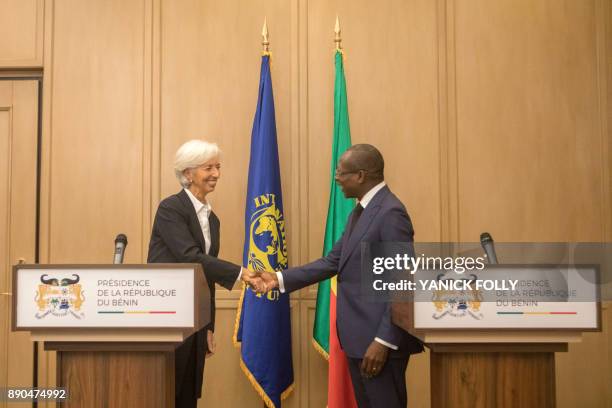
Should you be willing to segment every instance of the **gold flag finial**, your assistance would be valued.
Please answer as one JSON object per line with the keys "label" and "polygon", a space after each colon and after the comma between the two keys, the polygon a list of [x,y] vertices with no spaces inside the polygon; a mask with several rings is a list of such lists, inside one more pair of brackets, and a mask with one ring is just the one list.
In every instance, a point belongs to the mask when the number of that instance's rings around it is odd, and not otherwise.
{"label": "gold flag finial", "polygon": [[339,20],[338,16],[336,16],[335,27],[334,29],[335,35],[334,41],[336,45],[336,50],[340,52],[342,48],[341,43],[341,32],[340,27]]}
{"label": "gold flag finial", "polygon": [[262,30],[262,40],[263,52],[265,53],[269,53],[269,34],[267,26],[267,18],[264,19],[264,24]]}

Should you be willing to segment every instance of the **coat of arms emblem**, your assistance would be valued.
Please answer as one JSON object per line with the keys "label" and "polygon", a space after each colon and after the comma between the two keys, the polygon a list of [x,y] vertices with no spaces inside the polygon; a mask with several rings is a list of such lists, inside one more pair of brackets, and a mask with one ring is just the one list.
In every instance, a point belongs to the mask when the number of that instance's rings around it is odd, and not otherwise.
{"label": "coat of arms emblem", "polygon": [[[457,317],[470,316],[478,321],[483,318],[483,314],[479,311],[483,298],[479,290],[435,290],[432,299],[432,301],[436,309],[432,317],[437,320],[446,316]],[[440,281],[443,275],[441,273],[436,280]],[[477,276],[473,275],[469,281],[475,280]]]}
{"label": "coat of arms emblem", "polygon": [[59,317],[70,315],[78,319],[83,318],[83,313],[80,312],[82,305],[85,300],[83,293],[82,286],[78,283],[80,279],[79,275],[73,273],[72,279],[64,278],[60,280],[56,278],[49,278],[49,275],[45,274],[40,277],[41,282],[36,293],[35,300],[38,307],[38,311],[35,315],[36,319],[41,319],[50,314]]}

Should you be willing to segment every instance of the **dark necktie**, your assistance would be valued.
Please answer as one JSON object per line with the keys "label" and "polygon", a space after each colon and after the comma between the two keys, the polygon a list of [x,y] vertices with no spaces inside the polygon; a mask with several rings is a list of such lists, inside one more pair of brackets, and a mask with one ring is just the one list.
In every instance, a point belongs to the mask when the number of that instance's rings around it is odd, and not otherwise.
{"label": "dark necktie", "polygon": [[358,221],[364,210],[364,207],[363,207],[358,203],[353,211],[353,217],[352,217],[348,232],[348,236],[350,237]]}

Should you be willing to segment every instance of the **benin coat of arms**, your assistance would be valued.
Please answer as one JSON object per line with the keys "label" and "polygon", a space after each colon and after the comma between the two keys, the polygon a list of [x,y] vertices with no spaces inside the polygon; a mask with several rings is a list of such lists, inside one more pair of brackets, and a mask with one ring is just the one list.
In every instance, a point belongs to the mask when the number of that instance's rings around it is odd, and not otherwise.
{"label": "benin coat of arms", "polygon": [[[482,295],[479,290],[435,290],[432,299],[434,305],[436,310],[432,317],[437,320],[447,316],[459,318],[466,316],[470,316],[475,319],[479,320],[483,318],[483,314],[479,311],[482,301]],[[438,275],[437,280],[442,281],[442,275]],[[472,280],[476,279],[475,275],[472,275]]]}
{"label": "benin coat of arms", "polygon": [[78,319],[82,318],[84,315],[80,312],[82,305],[85,300],[83,293],[82,286],[78,283],[80,279],[79,275],[73,273],[72,279],[64,278],[60,280],[56,278],[50,278],[49,275],[45,274],[40,277],[41,282],[38,286],[35,299],[39,311],[35,315],[36,319],[41,319],[50,314],[59,317],[70,315]]}

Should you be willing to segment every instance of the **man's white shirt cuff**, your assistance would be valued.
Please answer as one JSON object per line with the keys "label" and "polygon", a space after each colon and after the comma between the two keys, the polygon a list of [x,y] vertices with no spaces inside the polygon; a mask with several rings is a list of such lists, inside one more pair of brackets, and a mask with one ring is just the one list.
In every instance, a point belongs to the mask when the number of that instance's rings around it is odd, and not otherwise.
{"label": "man's white shirt cuff", "polygon": [[277,275],[279,289],[281,293],[285,293],[285,289],[284,285],[283,276],[281,272],[276,272],[276,277]]}
{"label": "man's white shirt cuff", "polygon": [[398,350],[399,348],[398,346],[394,345],[383,340],[377,337],[376,336],[374,340],[381,344],[382,344],[387,347],[394,350]]}

